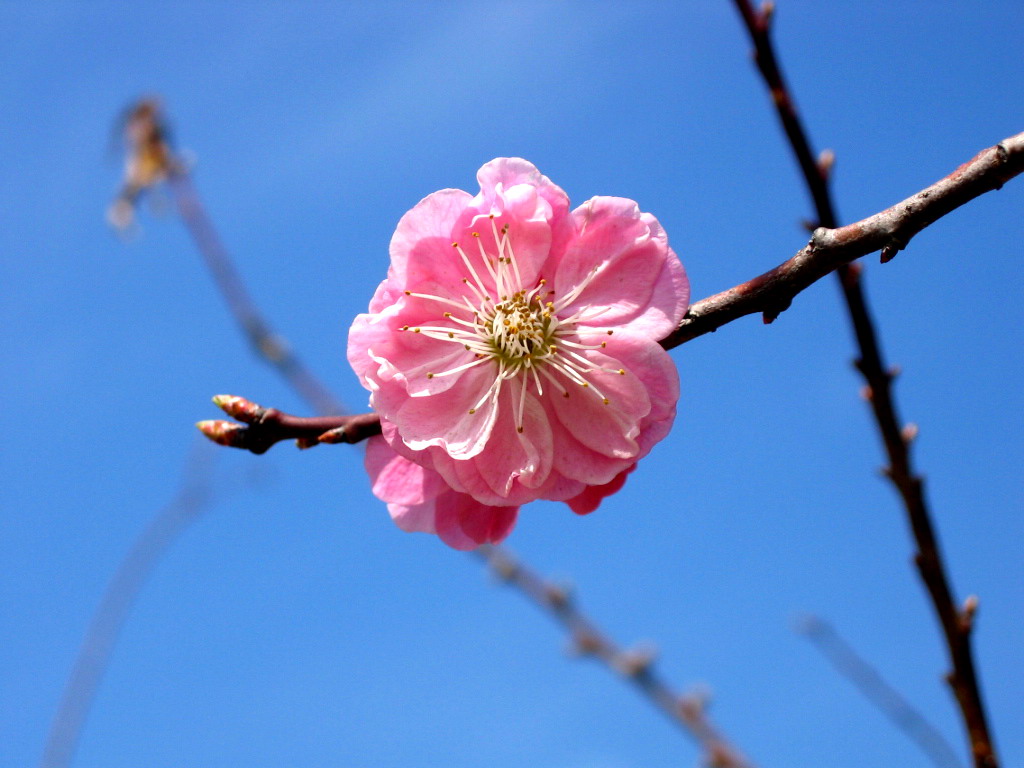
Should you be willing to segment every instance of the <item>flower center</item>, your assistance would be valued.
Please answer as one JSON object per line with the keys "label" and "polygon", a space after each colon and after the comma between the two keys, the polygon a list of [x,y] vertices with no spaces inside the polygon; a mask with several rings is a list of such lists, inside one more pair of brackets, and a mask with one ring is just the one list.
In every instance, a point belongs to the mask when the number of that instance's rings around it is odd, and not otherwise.
{"label": "flower center", "polygon": [[[493,214],[489,217],[497,255],[488,254],[480,240],[479,232],[471,233],[478,245],[479,259],[472,259],[457,242],[452,244],[471,277],[462,279],[466,289],[461,301],[405,290],[406,295],[430,300],[452,307],[455,311],[444,311],[442,317],[447,324],[400,328],[432,338],[460,344],[474,356],[472,360],[445,371],[426,373],[427,378],[456,375],[471,368],[490,363],[495,364],[495,378],[481,398],[468,412],[472,415],[487,402],[496,403],[504,381],[517,382],[520,391],[513,393],[514,420],[518,432],[524,431],[523,417],[527,391],[532,386],[538,397],[544,397],[545,383],[567,399],[573,386],[589,390],[606,405],[611,402],[585,376],[597,370],[624,375],[626,370],[602,368],[580,353],[606,347],[606,342],[587,345],[575,340],[577,321],[586,313],[597,316],[588,308],[570,314],[564,312],[598,273],[597,266],[564,296],[551,301],[555,291],[547,289],[547,281],[541,277],[530,290],[525,289],[509,236],[508,224],[498,231]],[[489,276],[489,289],[480,277],[480,271]]]}
{"label": "flower center", "polygon": [[541,304],[539,296],[535,293],[528,299],[522,290],[507,299],[499,303],[487,314],[483,326],[494,357],[511,367],[518,367],[530,364],[549,355],[549,349],[554,331],[550,309]]}

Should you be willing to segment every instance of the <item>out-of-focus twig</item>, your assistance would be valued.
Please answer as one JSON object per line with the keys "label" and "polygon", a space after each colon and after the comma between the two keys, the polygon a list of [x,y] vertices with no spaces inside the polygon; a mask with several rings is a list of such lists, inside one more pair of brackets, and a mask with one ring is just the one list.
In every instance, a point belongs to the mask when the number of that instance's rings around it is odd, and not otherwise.
{"label": "out-of-focus twig", "polygon": [[176,498],[153,518],[134,543],[109,584],[90,623],[49,732],[40,764],[41,768],[65,768],[70,765],[80,739],[80,734],[98,686],[108,665],[113,648],[130,609],[149,575],[162,555],[190,524],[209,508],[211,497],[211,482],[214,463],[208,444],[203,441],[194,450],[186,463],[181,487]]}
{"label": "out-of-focus twig", "polygon": [[[281,439],[297,439],[303,448],[320,443],[356,442],[380,431],[379,418],[374,414],[335,418],[344,411],[327,389],[290,352],[285,339],[271,333],[245,288],[241,278],[203,208],[184,166],[177,166],[167,175],[175,195],[181,215],[237,322],[242,326],[257,352],[277,368],[324,419],[305,419],[262,407],[240,397],[217,396],[214,403],[247,426],[221,421],[199,422],[201,431],[215,441],[260,452]],[[711,768],[746,768],[750,765],[711,728],[703,712],[702,702],[696,697],[687,698],[675,696],[650,670],[650,660],[641,655],[618,651],[597,629],[567,602],[563,610],[554,612],[569,622],[581,649],[602,659],[637,685],[654,705],[667,713],[705,748]],[[500,548],[486,545],[476,551],[500,574],[508,573],[512,563],[518,578],[503,577],[541,605],[545,605],[529,587],[544,583]],[[264,423],[268,431],[260,432]]]}
{"label": "out-of-focus twig", "polygon": [[[121,218],[131,222],[131,214],[141,191],[166,181],[172,191],[179,214],[236,322],[243,331],[257,355],[275,368],[313,409],[322,414],[339,414],[344,412],[343,406],[296,356],[285,338],[275,333],[260,312],[204,208],[192,181],[188,165],[180,160],[171,147],[163,115],[158,100],[150,98],[141,101],[129,111],[125,124],[125,141],[127,146],[126,175],[122,190],[112,208],[110,218],[117,227]],[[126,209],[128,214],[114,215],[118,209]]]}
{"label": "out-of-focus twig", "polygon": [[[886,366],[861,283],[859,268],[843,267],[841,259],[837,271],[860,351],[856,364],[867,383],[867,395],[890,463],[885,471],[902,498],[917,547],[915,562],[937,613],[948,648],[952,670],[946,677],[955,695],[967,731],[975,768],[995,768],[998,764],[973,659],[970,639],[977,599],[970,597],[961,610],[954,599],[925,496],[923,480],[914,467],[909,449],[917,428],[901,425],[892,391],[893,371]],[[880,214],[839,230],[828,182],[833,158],[829,152],[822,162],[814,160],[809,141],[777,61],[770,34],[774,5],[768,2],[757,11],[748,0],[733,0],[755,46],[755,61],[769,89],[780,120],[795,153],[816,210],[818,225],[825,228],[841,254],[852,240],[870,248],[859,255],[881,248],[883,262],[893,257],[920,229],[981,193],[999,188],[1005,181],[1024,170],[1024,134],[1018,134],[985,151],[931,187]],[[820,238],[818,229],[807,250]]]}
{"label": "out-of-focus twig", "polygon": [[651,703],[696,740],[704,752],[706,764],[715,768],[749,768],[751,764],[733,747],[709,721],[702,698],[698,696],[682,696],[674,692],[654,669],[654,654],[649,650],[624,651],[605,635],[579,608],[574,598],[567,589],[547,581],[516,559],[507,550],[485,545],[476,550],[476,554],[486,561],[498,578],[516,589],[528,599],[555,619],[569,634],[576,652],[596,659],[611,671],[634,685]]}
{"label": "out-of-focus twig", "polygon": [[837,671],[849,680],[863,695],[871,703],[912,740],[916,743],[938,768],[963,768],[953,749],[945,739],[901,694],[884,680],[876,669],[861,657],[828,623],[816,616],[808,615],[799,618],[796,629],[820,651]]}

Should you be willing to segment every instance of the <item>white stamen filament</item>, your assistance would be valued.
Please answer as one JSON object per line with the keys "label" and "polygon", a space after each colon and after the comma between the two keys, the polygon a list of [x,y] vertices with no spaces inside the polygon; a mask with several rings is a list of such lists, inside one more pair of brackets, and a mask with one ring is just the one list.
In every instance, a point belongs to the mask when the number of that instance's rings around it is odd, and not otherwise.
{"label": "white stamen filament", "polygon": [[[456,375],[490,362],[495,363],[495,378],[469,413],[474,414],[489,401],[495,408],[504,381],[515,379],[519,387],[518,397],[512,392],[512,417],[517,431],[523,433],[527,393],[532,384],[538,397],[545,395],[542,379],[566,398],[571,395],[563,380],[588,390],[608,405],[610,401],[586,376],[596,372],[625,374],[624,370],[599,366],[579,352],[605,348],[607,343],[585,344],[577,340],[576,323],[586,315],[588,322],[609,309],[585,306],[564,317],[558,315],[573,303],[602,270],[596,266],[560,299],[556,299],[546,280],[540,279],[528,289],[524,285],[507,224],[499,229],[492,214],[490,221],[496,255],[488,253],[479,232],[472,232],[485,272],[479,272],[466,251],[456,242],[451,244],[458,253],[470,277],[462,280],[467,289],[459,300],[405,290],[406,295],[437,302],[469,314],[469,320],[450,311],[442,312],[443,324],[401,328],[434,339],[460,344],[472,358],[449,369],[425,374],[429,378]],[[491,288],[482,280],[481,275],[489,276]]]}

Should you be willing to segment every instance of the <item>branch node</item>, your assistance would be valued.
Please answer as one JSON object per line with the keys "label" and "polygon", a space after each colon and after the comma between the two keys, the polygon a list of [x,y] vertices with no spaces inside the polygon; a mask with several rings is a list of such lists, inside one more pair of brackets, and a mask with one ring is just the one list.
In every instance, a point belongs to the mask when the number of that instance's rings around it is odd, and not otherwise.
{"label": "branch node", "polygon": [[889,262],[896,256],[898,252],[904,248],[906,244],[894,239],[882,248],[880,255],[880,263],[884,264]]}
{"label": "branch node", "polygon": [[648,674],[657,657],[656,649],[652,646],[644,645],[619,654],[615,658],[615,666],[622,674],[629,677],[638,678]]}
{"label": "branch node", "polygon": [[860,395],[862,399],[869,402],[873,399],[874,395],[874,389],[869,385],[864,385],[860,390]]}
{"label": "branch node", "polygon": [[573,634],[572,643],[570,649],[571,653],[578,656],[588,656],[597,654],[603,645],[601,640],[595,633],[585,630],[578,630]]}
{"label": "branch node", "polygon": [[908,423],[901,429],[901,437],[906,444],[912,443],[917,437],[919,433],[919,428],[917,424],[913,423]]}
{"label": "branch node", "polygon": [[759,13],[759,22],[764,33],[765,33],[769,30],[774,17],[776,7],[773,0],[766,0],[761,5]]}

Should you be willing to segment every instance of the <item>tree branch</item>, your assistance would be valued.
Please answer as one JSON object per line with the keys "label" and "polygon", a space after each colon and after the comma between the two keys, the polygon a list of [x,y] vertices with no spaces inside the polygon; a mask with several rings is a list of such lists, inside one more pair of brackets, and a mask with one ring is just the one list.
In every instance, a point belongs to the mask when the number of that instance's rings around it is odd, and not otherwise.
{"label": "tree branch", "polygon": [[641,693],[674,722],[691,735],[704,751],[706,764],[714,768],[750,768],[750,763],[716,730],[707,717],[702,699],[698,695],[682,696],[674,692],[654,671],[654,654],[648,650],[624,651],[612,641],[580,610],[572,596],[565,588],[547,581],[513,558],[506,550],[484,545],[475,551],[502,581],[515,588],[529,600],[547,613],[569,633],[576,653],[594,658],[612,672],[635,685]]}
{"label": "tree branch", "polygon": [[799,620],[797,631],[806,637],[840,674],[847,678],[863,695],[873,705],[914,742],[931,760],[937,768],[961,768],[961,763],[953,749],[942,735],[895,689],[885,681],[877,670],[857,653],[831,625],[816,616],[808,615]]}
{"label": "tree branch", "polygon": [[212,399],[216,405],[241,423],[218,420],[201,421],[196,425],[205,436],[220,445],[248,450],[256,455],[264,453],[277,442],[294,439],[301,448],[310,448],[322,443],[333,444],[341,443],[354,444],[381,433],[380,419],[376,413],[353,415],[323,416],[310,418],[294,416],[276,409],[263,407],[244,398],[228,395],[217,395]]}
{"label": "tree branch", "polygon": [[[757,12],[748,0],[734,0],[755,46],[755,60],[773,98],[780,121],[794,151],[814,203],[820,226],[830,229],[816,229],[809,245],[789,261],[767,274],[771,277],[751,292],[777,282],[786,283],[789,275],[800,271],[800,260],[821,259],[824,264],[834,262],[860,350],[856,364],[867,383],[867,395],[890,462],[886,472],[902,498],[918,550],[914,560],[931,598],[945,637],[953,670],[946,677],[956,697],[968,733],[975,768],[996,768],[998,764],[971,652],[971,627],[978,600],[970,597],[962,610],[957,608],[925,498],[923,480],[914,470],[909,448],[917,428],[901,426],[892,390],[893,372],[886,367],[861,283],[859,268],[844,266],[855,258],[880,249],[883,264],[893,258],[920,229],[981,194],[996,189],[1024,169],[1024,134],[1018,134],[983,152],[929,188],[879,214],[839,230],[828,185],[831,155],[815,164],[808,140],[777,61],[769,32],[774,5],[767,3]],[[789,301],[762,308],[769,323]],[[793,280],[798,288],[806,276]]]}
{"label": "tree branch", "polygon": [[[660,343],[667,349],[673,348],[746,315],[761,312],[766,323],[770,323],[789,306],[796,295],[829,273],[875,251],[883,250],[883,257],[891,258],[897,250],[904,248],[913,236],[943,216],[986,192],[998,189],[1006,182],[1024,171],[1024,132],[983,151],[939,181],[894,206],[853,224],[836,228],[820,227],[815,230],[808,244],[788,260],[768,272],[720,293],[694,303],[677,329]],[[866,354],[862,343],[862,356],[880,358],[880,354]],[[857,277],[851,274],[846,280],[852,283]]]}

